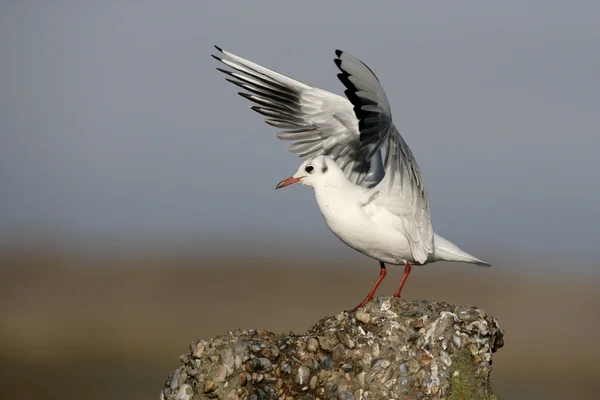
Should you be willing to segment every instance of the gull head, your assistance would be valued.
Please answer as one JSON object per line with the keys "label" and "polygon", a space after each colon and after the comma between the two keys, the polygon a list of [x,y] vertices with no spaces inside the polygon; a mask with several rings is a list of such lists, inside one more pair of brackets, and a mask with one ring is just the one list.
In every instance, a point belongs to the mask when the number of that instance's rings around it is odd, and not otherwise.
{"label": "gull head", "polygon": [[343,173],[334,160],[327,156],[318,156],[304,161],[297,171],[294,175],[281,181],[276,187],[276,190],[296,183],[300,183],[305,186],[314,187],[320,183],[325,183],[334,179],[339,179],[339,174],[343,177]]}

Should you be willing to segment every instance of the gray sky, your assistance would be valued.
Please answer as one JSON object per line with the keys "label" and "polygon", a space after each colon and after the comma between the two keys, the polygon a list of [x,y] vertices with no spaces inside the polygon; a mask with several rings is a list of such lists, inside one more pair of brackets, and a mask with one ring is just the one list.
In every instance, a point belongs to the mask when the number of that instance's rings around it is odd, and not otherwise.
{"label": "gray sky", "polygon": [[300,187],[274,192],[275,183],[295,172],[299,163],[267,126],[215,69],[217,62],[210,57],[213,43],[306,83],[343,94],[332,59],[338,47],[360,58],[374,70],[386,89],[397,124],[418,159],[430,196],[435,231],[452,240],[553,255],[584,256],[598,254],[600,189],[598,174],[600,87],[600,3],[544,1],[518,2],[294,2],[146,2],[128,0],[101,2],[2,2],[0,9],[0,231],[5,239],[20,233],[59,232],[75,235],[198,235],[224,238],[249,232],[337,242],[324,225],[310,189]]}

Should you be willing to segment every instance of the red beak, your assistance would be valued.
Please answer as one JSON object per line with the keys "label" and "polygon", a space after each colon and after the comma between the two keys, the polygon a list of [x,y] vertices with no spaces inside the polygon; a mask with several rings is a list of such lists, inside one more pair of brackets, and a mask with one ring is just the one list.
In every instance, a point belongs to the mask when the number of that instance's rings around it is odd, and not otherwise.
{"label": "red beak", "polygon": [[276,185],[276,190],[299,182],[301,178],[296,178],[290,177],[283,180]]}

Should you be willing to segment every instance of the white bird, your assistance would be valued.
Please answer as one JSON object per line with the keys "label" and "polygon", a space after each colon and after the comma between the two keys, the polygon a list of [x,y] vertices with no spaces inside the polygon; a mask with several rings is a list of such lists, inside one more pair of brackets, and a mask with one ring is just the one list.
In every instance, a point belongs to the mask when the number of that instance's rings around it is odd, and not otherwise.
{"label": "white bird", "polygon": [[449,241],[434,233],[431,224],[429,201],[423,180],[413,154],[393,123],[389,103],[377,77],[363,62],[337,49],[335,63],[341,72],[338,77],[346,87],[346,98],[304,84],[216,47],[226,58],[214,57],[234,70],[217,69],[231,77],[228,81],[245,89],[240,95],[258,104],[250,108],[267,117],[266,123],[282,129],[276,136],[294,143],[287,150],[296,153],[304,162],[293,176],[280,182],[275,189],[299,183],[313,188],[319,208],[328,227],[336,236],[354,249],[380,262],[380,276],[366,297],[355,309],[361,308],[371,300],[386,274],[386,264],[405,265],[405,271],[399,287],[394,296],[399,298],[413,264],[424,264],[440,261],[462,262],[485,266],[489,264],[465,252]]}

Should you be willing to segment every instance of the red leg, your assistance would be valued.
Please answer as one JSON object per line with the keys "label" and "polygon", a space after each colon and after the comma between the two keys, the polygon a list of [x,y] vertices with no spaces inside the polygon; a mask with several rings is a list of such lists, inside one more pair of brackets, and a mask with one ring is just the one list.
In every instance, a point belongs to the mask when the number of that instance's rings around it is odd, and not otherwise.
{"label": "red leg", "polygon": [[397,291],[395,292],[394,297],[400,298],[403,287],[411,271],[411,266],[407,261],[405,264],[405,269],[404,274],[399,287]]}
{"label": "red leg", "polygon": [[355,311],[363,307],[368,302],[372,300],[378,287],[385,277],[387,272],[384,262],[380,262],[381,270],[380,268],[380,273],[379,277],[370,291],[364,300],[357,306],[350,311]]}

